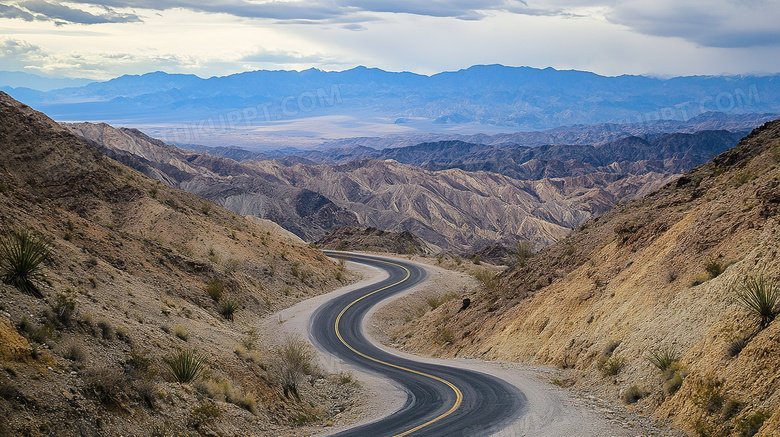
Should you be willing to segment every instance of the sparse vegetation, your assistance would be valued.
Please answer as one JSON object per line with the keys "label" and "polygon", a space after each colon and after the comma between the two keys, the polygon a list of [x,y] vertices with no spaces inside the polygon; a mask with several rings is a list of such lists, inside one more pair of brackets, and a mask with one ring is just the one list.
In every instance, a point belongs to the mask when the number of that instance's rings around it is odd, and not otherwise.
{"label": "sparse vegetation", "polygon": [[175,382],[184,383],[188,383],[199,378],[204,370],[206,363],[206,357],[194,349],[177,349],[176,352],[165,360],[168,367],[169,373]]}
{"label": "sparse vegetation", "polygon": [[241,304],[237,300],[227,299],[221,299],[218,304],[218,308],[221,315],[226,319],[232,321],[234,320],[234,314],[237,310],[241,308]]}
{"label": "sparse vegetation", "polygon": [[741,351],[747,346],[751,337],[740,335],[732,337],[727,343],[726,350],[728,356],[733,357],[738,356]]}
{"label": "sparse vegetation", "polygon": [[215,277],[210,279],[207,283],[205,290],[207,293],[213,300],[218,302],[222,297],[224,290],[224,282],[219,278]]}
{"label": "sparse vegetation", "polygon": [[181,325],[182,324],[178,324],[174,327],[173,332],[173,334],[180,339],[184,341],[188,341],[189,339],[189,335],[188,331],[185,326]]}
{"label": "sparse vegetation", "polygon": [[533,245],[529,242],[521,241],[517,243],[517,249],[514,254],[517,260],[517,264],[521,267],[525,266],[526,261],[534,256]]}
{"label": "sparse vegetation", "polygon": [[739,434],[740,436],[751,437],[759,432],[759,431],[763,426],[764,422],[770,418],[772,414],[763,410],[756,410],[738,419],[735,423],[735,429]]}
{"label": "sparse vegetation", "polygon": [[675,346],[666,346],[656,350],[649,351],[645,357],[648,361],[660,371],[665,372],[672,367],[673,364],[679,361],[680,355]]}
{"label": "sparse vegetation", "polygon": [[282,344],[273,348],[273,359],[271,369],[275,378],[281,386],[285,397],[292,395],[300,401],[300,395],[298,389],[298,384],[304,377],[312,372],[313,366],[314,352],[308,343],[298,335],[287,335]]}
{"label": "sparse vegetation", "polygon": [[717,258],[711,257],[705,263],[705,270],[709,276],[710,279],[713,279],[717,277],[724,271],[724,266]]}
{"label": "sparse vegetation", "polygon": [[84,379],[92,394],[105,404],[116,404],[120,402],[128,387],[128,379],[122,372],[114,368],[89,369],[84,375]]}
{"label": "sparse vegetation", "polygon": [[631,404],[635,403],[639,400],[645,396],[645,392],[636,385],[633,385],[626,389],[622,395],[623,402],[627,404]]}
{"label": "sparse vegetation", "polygon": [[431,296],[426,298],[426,302],[432,311],[434,310],[443,304],[450,301],[458,298],[458,293],[451,292],[443,295],[437,296]]}
{"label": "sparse vegetation", "polygon": [[735,301],[742,307],[758,318],[760,329],[766,328],[780,313],[780,288],[775,282],[765,278],[763,274],[756,277],[745,277],[742,282],[734,287]]}
{"label": "sparse vegetation", "polygon": [[621,370],[625,363],[625,359],[619,355],[614,353],[609,356],[603,355],[599,358],[597,363],[597,367],[601,372],[603,376],[614,376],[618,374]]}
{"label": "sparse vegetation", "polygon": [[495,290],[498,285],[498,281],[497,274],[487,269],[480,269],[471,273],[474,278],[484,285],[487,290],[491,291]]}
{"label": "sparse vegetation", "polygon": [[3,282],[16,288],[26,294],[40,298],[44,296],[39,289],[38,284],[44,280],[43,263],[51,256],[51,246],[48,239],[27,229],[11,231],[0,240],[0,273]]}

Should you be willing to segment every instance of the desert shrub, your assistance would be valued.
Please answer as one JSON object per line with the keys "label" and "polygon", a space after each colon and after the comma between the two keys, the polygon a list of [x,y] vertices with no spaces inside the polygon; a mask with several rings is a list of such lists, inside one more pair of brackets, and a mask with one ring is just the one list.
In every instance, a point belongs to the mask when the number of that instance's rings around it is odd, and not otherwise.
{"label": "desert shrub", "polygon": [[148,351],[140,351],[134,348],[132,348],[126,361],[134,370],[136,374],[141,375],[149,375],[152,371],[152,367],[153,363],[151,358],[148,355]]}
{"label": "desert shrub", "polygon": [[234,320],[234,314],[239,308],[240,310],[241,305],[238,301],[229,299],[223,299],[219,301],[218,306],[219,313],[226,319],[232,321]]}
{"label": "desert shrub", "polygon": [[461,265],[462,263],[462,258],[459,256],[454,256],[453,259],[456,265]]}
{"label": "desert shrub", "polygon": [[76,307],[76,302],[70,293],[66,294],[62,293],[57,293],[52,306],[55,321],[63,326],[69,326],[72,322]]}
{"label": "desert shrub", "polygon": [[704,267],[706,271],[710,278],[715,278],[723,272],[724,268],[723,264],[719,262],[716,258],[710,257],[705,263]]}
{"label": "desert shrub", "polygon": [[193,409],[193,420],[197,426],[207,423],[221,416],[221,410],[214,402],[210,401],[201,402],[199,406]]}
{"label": "desert shrub", "polygon": [[173,334],[177,337],[184,341],[188,341],[189,337],[189,334],[187,328],[180,324],[178,324],[174,327],[173,332]]}
{"label": "desert shrub", "polygon": [[84,347],[77,343],[71,343],[66,345],[63,356],[67,359],[76,362],[84,362],[87,357],[87,353]]}
{"label": "desert shrub", "polygon": [[748,414],[736,420],[735,425],[735,430],[738,432],[740,436],[751,437],[756,434],[762,427],[765,421],[770,418],[772,414],[763,410],[759,410]]}
{"label": "desert shrub", "polygon": [[227,274],[231,274],[235,272],[239,269],[240,265],[240,261],[239,260],[234,258],[229,258],[225,263],[225,271]]}
{"label": "desert shrub", "polygon": [[120,370],[113,368],[100,368],[96,369],[91,369],[85,372],[84,379],[92,394],[105,404],[116,404],[120,402],[122,397],[126,393],[128,386],[128,378]]}
{"label": "desert shrub", "polygon": [[613,354],[600,364],[599,369],[603,376],[613,376],[618,374],[622,368],[625,363],[625,359],[617,354]]}
{"label": "desert shrub", "polygon": [[481,261],[482,261],[480,256],[477,255],[473,257],[473,261],[472,261],[474,265],[481,265]]}
{"label": "desert shrub", "polygon": [[250,327],[247,331],[245,335],[241,340],[241,344],[248,350],[252,350],[255,349],[255,344],[259,338],[259,335],[255,327]]}
{"label": "desert shrub", "polygon": [[103,339],[109,340],[113,339],[115,335],[114,329],[110,322],[106,319],[100,319],[97,323],[98,328],[101,335]]}
{"label": "desert shrub", "polygon": [[709,413],[716,413],[720,412],[728,397],[722,388],[722,381],[712,377],[708,377],[697,382],[692,395],[692,399],[693,403]]}
{"label": "desert shrub", "polygon": [[734,297],[736,302],[742,307],[758,318],[760,327],[762,329],[766,328],[776,317],[780,312],[780,287],[773,281],[766,279],[762,274],[757,277],[745,277],[742,282],[734,287]]}
{"label": "desert shrub", "polygon": [[738,356],[741,351],[747,346],[750,340],[749,336],[736,336],[728,340],[726,347],[727,356],[734,357]]}
{"label": "desert shrub", "polygon": [[51,246],[49,240],[29,230],[13,230],[0,240],[0,278],[3,282],[16,288],[26,294],[40,298],[44,297],[37,285],[45,279],[43,271],[43,264],[51,255]]}
{"label": "desert shrub", "polygon": [[206,357],[194,349],[177,349],[172,356],[168,357],[165,361],[168,367],[169,373],[175,382],[188,383],[199,378],[204,370],[206,363]]}
{"label": "desert shrub", "polygon": [[433,296],[426,298],[426,302],[431,309],[432,310],[436,309],[443,304],[455,299],[458,298],[458,294],[453,292],[438,296]]}
{"label": "desert shrub", "polygon": [[272,363],[271,368],[273,376],[282,387],[285,397],[289,397],[291,393],[296,399],[300,399],[298,388],[298,384],[305,376],[313,372],[313,366],[314,352],[308,343],[299,336],[293,335],[287,335],[282,344],[273,348]]}
{"label": "desert shrub", "polygon": [[454,334],[451,328],[444,326],[442,326],[437,329],[436,333],[433,338],[434,344],[442,345],[452,343],[454,340]]}
{"label": "desert shrub", "polygon": [[670,396],[677,392],[682,385],[683,381],[683,377],[680,373],[676,372],[664,383],[663,389],[664,393],[668,396]]}
{"label": "desert shrub", "polygon": [[345,385],[346,384],[350,384],[355,382],[354,376],[353,376],[352,372],[343,372],[343,371],[338,373],[336,377],[339,384]]}
{"label": "desert shrub", "polygon": [[213,300],[218,302],[222,297],[224,290],[224,285],[223,281],[219,278],[214,277],[210,279],[207,283],[205,290],[207,293]]}
{"label": "desert shrub", "polygon": [[524,266],[526,261],[534,256],[533,248],[533,244],[529,242],[521,242],[523,241],[517,243],[517,249],[514,254],[516,258],[517,263],[520,267]]}
{"label": "desert shrub", "polygon": [[640,389],[637,385],[632,385],[622,394],[622,398],[623,402],[627,404],[631,404],[635,403],[643,397],[645,396],[644,391]]}
{"label": "desert shrub", "polygon": [[662,372],[666,372],[674,363],[679,361],[680,357],[677,349],[673,346],[666,346],[656,350],[649,351],[645,357],[652,365]]}
{"label": "desert shrub", "polygon": [[471,272],[472,276],[485,286],[486,289],[492,291],[497,287],[498,283],[498,279],[496,274],[487,269],[481,269],[472,273]]}

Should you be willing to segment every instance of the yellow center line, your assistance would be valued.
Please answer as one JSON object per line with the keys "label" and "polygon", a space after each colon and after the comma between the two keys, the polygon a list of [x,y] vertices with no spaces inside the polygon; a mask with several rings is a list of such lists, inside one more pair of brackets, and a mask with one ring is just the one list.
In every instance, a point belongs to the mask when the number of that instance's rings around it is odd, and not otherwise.
{"label": "yellow center line", "polygon": [[433,419],[416,427],[394,436],[395,437],[401,437],[406,436],[438,421],[448,416],[458,409],[462,403],[463,397],[462,392],[452,383],[439,377],[429,374],[386,362],[367,355],[357,350],[345,341],[341,334],[339,327],[340,321],[342,317],[353,305],[366,298],[389,288],[393,287],[406,281],[410,278],[411,273],[407,268],[402,265],[387,261],[376,259],[369,259],[352,256],[346,256],[346,258],[353,258],[374,261],[396,266],[401,268],[406,271],[406,277],[395,283],[376,290],[361,297],[353,301],[342,310],[336,318],[335,329],[338,338],[347,348],[362,357],[383,365],[426,377],[443,383],[450,387],[454,392],[456,396],[456,401],[452,407],[448,411]]}

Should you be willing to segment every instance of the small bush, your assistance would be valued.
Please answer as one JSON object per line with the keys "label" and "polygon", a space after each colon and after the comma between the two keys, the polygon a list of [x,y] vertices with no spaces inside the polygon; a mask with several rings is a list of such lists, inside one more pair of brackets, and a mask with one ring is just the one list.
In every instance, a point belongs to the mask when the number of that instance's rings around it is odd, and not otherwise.
{"label": "small bush", "polygon": [[83,346],[76,343],[72,343],[67,345],[63,356],[67,359],[76,362],[84,362],[87,357],[87,353]]}
{"label": "small bush", "polygon": [[730,357],[734,357],[738,356],[741,351],[749,344],[750,338],[747,336],[736,336],[728,341],[726,348],[727,355]]}
{"label": "small bush", "polygon": [[348,384],[355,382],[352,372],[340,372],[337,376],[338,383],[343,385]]}
{"label": "small bush", "polygon": [[3,282],[16,288],[26,294],[40,298],[44,297],[37,284],[45,279],[43,271],[43,263],[51,256],[51,246],[49,240],[26,229],[12,231],[0,240],[0,278]]}
{"label": "small bush", "polygon": [[100,368],[98,369],[92,369],[85,372],[84,378],[87,385],[92,392],[99,400],[105,404],[116,404],[121,402],[122,395],[126,392],[128,385],[128,379],[123,373],[116,369],[112,368]]}
{"label": "small bush", "polygon": [[735,287],[734,292],[736,302],[759,319],[759,324],[761,329],[766,328],[780,313],[780,287],[773,281],[767,279],[762,275],[755,277],[747,277],[742,280],[742,283]]}
{"label": "small bush", "polygon": [[444,345],[447,344],[451,344],[454,340],[454,334],[452,330],[448,327],[444,326],[445,327],[439,327],[433,339],[434,344]]}
{"label": "small bush", "polygon": [[221,315],[226,319],[232,321],[234,320],[234,314],[237,310],[241,308],[241,305],[237,300],[223,299],[218,302],[218,308]]}
{"label": "small bush", "polygon": [[57,293],[54,303],[52,305],[55,321],[63,326],[68,326],[71,324],[74,314],[75,314],[76,302],[71,294]]}
{"label": "small bush", "polygon": [[165,360],[169,370],[169,373],[175,382],[188,383],[199,378],[203,371],[206,364],[206,357],[202,355],[194,349],[184,350],[186,349],[178,349],[173,355]]}
{"label": "small bush", "polygon": [[663,372],[667,371],[674,363],[679,361],[680,357],[678,352],[674,346],[667,346],[656,350],[648,352],[645,358],[660,371]]}
{"label": "small bush", "polygon": [[476,265],[481,265],[481,257],[477,255],[478,256],[474,256],[473,260],[473,264]]}
{"label": "small bush", "polygon": [[461,265],[462,263],[462,258],[459,256],[454,256],[453,259],[456,265]]}
{"label": "small bush", "polygon": [[762,427],[765,421],[770,418],[772,414],[763,410],[758,410],[738,419],[735,424],[735,430],[737,430],[741,436],[750,437],[758,433],[758,432]]}
{"label": "small bush", "polygon": [[625,362],[624,358],[616,354],[614,354],[606,360],[601,366],[599,370],[600,370],[603,376],[614,376],[618,374],[622,368]]}
{"label": "small bush", "polygon": [[188,341],[189,337],[189,334],[187,329],[183,325],[179,324],[174,327],[173,332],[174,335],[184,341]]}
{"label": "small bush", "polygon": [[199,406],[193,409],[193,418],[196,425],[198,425],[209,422],[221,416],[221,411],[219,407],[213,402],[209,401],[204,401],[206,402],[201,402]]}
{"label": "small bush", "polygon": [[298,383],[302,380],[304,376],[310,374],[313,370],[313,365],[314,353],[308,343],[299,336],[292,335],[288,335],[280,346],[273,348],[273,359],[271,367],[272,373],[274,377],[282,387],[285,397],[289,397],[291,393],[296,399],[300,399],[298,388]]}
{"label": "small bush", "polygon": [[218,302],[222,297],[224,290],[224,284],[221,279],[215,277],[210,279],[207,283],[205,290],[207,293],[213,300]]}
{"label": "small bush", "polygon": [[115,332],[113,327],[109,321],[105,319],[100,319],[97,323],[101,337],[107,340],[111,340],[115,337]]}
{"label": "small bush", "polygon": [[458,298],[458,294],[453,292],[438,296],[433,296],[426,298],[426,302],[431,309],[432,310],[436,309],[443,304]]}
{"label": "small bush", "polygon": [[472,276],[485,286],[486,290],[492,291],[496,289],[498,285],[498,279],[496,274],[487,269],[481,269],[472,273]]}
{"label": "small bush", "polygon": [[631,404],[635,403],[643,397],[645,396],[644,391],[640,389],[637,385],[632,385],[623,393],[622,398],[623,402],[627,404]]}
{"label": "small bush", "polygon": [[706,282],[712,278],[708,274],[703,273],[697,275],[692,279],[690,287],[697,286]]}
{"label": "small bush", "polygon": [[724,266],[714,257],[710,257],[705,264],[705,270],[708,274],[710,278],[715,278],[721,274],[724,270]]}
{"label": "small bush", "polygon": [[677,392],[682,385],[683,381],[683,376],[679,373],[675,372],[670,379],[665,382],[663,387],[664,393],[668,396],[670,396]]}
{"label": "small bush", "polygon": [[699,381],[695,387],[692,397],[693,403],[711,414],[720,412],[724,404],[728,398],[722,388],[722,381],[719,380],[712,377],[708,377],[703,380]]}

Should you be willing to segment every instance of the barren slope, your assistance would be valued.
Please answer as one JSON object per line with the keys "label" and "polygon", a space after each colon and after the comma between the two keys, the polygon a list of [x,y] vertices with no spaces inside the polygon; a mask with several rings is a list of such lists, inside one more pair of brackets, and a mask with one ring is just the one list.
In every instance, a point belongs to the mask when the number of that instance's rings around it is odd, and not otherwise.
{"label": "barren slope", "polygon": [[[322,376],[313,376],[311,388],[303,387],[303,403],[286,399],[272,377],[267,344],[248,333],[266,314],[341,285],[342,272],[320,252],[263,229],[249,221],[203,199],[152,180],[108,158],[44,116],[0,93],[0,223],[4,234],[13,229],[33,229],[52,241],[52,260],[46,264],[47,281],[41,286],[46,299],[37,299],[0,283],[0,435],[162,435],[195,433],[281,435],[293,426],[292,419],[324,424],[347,406],[354,389]],[[208,368],[202,380],[194,384],[168,383],[164,361],[178,348],[194,348],[207,357]],[[212,279],[223,283],[222,298],[237,301],[241,304],[232,321],[220,315],[220,305],[204,290]]]}
{"label": "barren slope", "polygon": [[[694,435],[749,435],[760,427],[762,436],[775,436],[780,428],[780,319],[761,331],[755,318],[734,302],[734,283],[761,272],[774,282],[780,280],[780,264],[777,259],[780,230],[778,215],[780,204],[780,121],[768,123],[741,141],[740,145],[648,196],[626,204],[588,222],[562,241],[541,251],[535,258],[500,275],[499,282],[473,296],[471,308],[458,314],[460,302],[449,303],[394,333],[410,349],[443,355],[537,362],[568,368],[561,383],[606,393],[617,401],[633,386],[641,397],[635,409],[669,419]],[[672,347],[680,353],[679,381],[671,373],[665,377],[645,359],[648,353]],[[447,329],[451,343],[431,345],[429,338]],[[711,280],[704,266],[725,268],[723,273]],[[746,338],[746,346],[740,351],[735,340]],[[611,372],[602,370],[625,360]]]}

